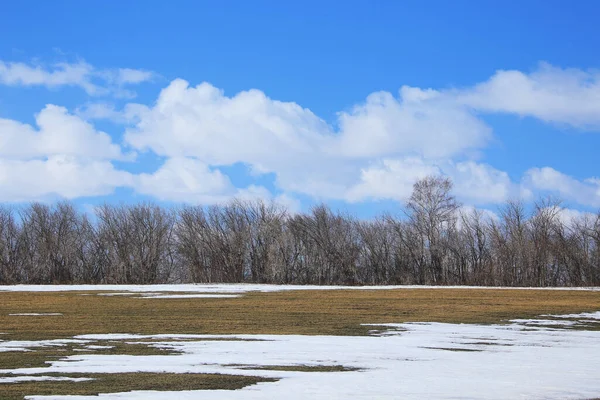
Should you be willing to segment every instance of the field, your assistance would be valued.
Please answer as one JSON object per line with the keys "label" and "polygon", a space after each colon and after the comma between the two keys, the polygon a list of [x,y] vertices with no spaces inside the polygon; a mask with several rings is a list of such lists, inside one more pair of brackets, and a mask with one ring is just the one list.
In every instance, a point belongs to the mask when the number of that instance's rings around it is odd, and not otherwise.
{"label": "field", "polygon": [[103,398],[136,399],[230,398],[235,399],[274,398],[566,398],[583,399],[600,397],[600,312],[600,290],[545,290],[466,288],[330,288],[245,285],[181,285],[177,286],[140,286],[0,287],[0,399],[61,399],[68,395],[78,395],[77,399],[94,399],[96,394],[104,393]]}

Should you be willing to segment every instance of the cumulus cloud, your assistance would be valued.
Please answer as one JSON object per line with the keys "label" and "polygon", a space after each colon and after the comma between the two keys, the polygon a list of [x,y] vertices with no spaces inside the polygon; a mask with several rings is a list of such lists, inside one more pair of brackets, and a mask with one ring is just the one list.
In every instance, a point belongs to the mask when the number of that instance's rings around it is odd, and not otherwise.
{"label": "cumulus cloud", "polygon": [[46,159],[26,160],[14,160],[0,159],[0,201],[15,202],[50,199],[54,197],[58,197],[70,199],[110,194],[117,187],[131,185],[131,175],[127,172],[116,170],[110,162],[95,160],[83,160],[72,156],[56,155]]}
{"label": "cumulus cloud", "polygon": [[568,227],[572,227],[579,223],[586,220],[589,222],[593,221],[597,218],[597,214],[592,213],[578,210],[574,209],[564,208],[560,208],[557,213],[557,217],[564,226]]}
{"label": "cumulus cloud", "polygon": [[453,179],[455,191],[459,197],[474,204],[491,204],[504,202],[510,198],[520,196],[518,186],[511,181],[507,173],[494,168],[489,165],[472,161],[465,161],[467,162],[452,163],[445,169],[445,173]]}
{"label": "cumulus cloud", "polygon": [[459,229],[470,225],[472,229],[478,220],[481,224],[487,224],[500,221],[499,215],[493,211],[483,208],[478,208],[471,205],[462,205],[459,209],[459,216],[456,221],[457,226]]}
{"label": "cumulus cloud", "polygon": [[538,69],[528,74],[514,70],[499,70],[488,80],[473,87],[449,94],[456,97],[456,101],[482,111],[498,113],[508,113],[533,117],[548,122],[566,124],[581,128],[600,129],[600,71],[594,70],[586,71],[574,68],[566,69],[559,68],[546,63],[541,63]]}
{"label": "cumulus cloud", "polygon": [[[283,102],[271,99],[259,90],[244,91],[228,98],[222,91],[205,82],[193,88],[185,81],[177,79],[161,92],[154,107],[139,106],[136,113],[140,123],[126,132],[126,140],[136,148],[150,149],[159,154],[170,156],[196,156],[216,164],[229,164],[242,161],[270,170],[269,166],[292,153],[297,156],[318,153],[328,156],[359,157],[379,157],[389,154],[412,152],[434,156],[449,156],[459,154],[470,149],[482,148],[491,136],[491,129],[463,108],[439,99],[434,92],[424,92],[414,88],[403,88],[399,99],[386,92],[373,93],[365,102],[339,114],[339,129],[335,130],[312,112],[292,102]],[[272,150],[286,150],[283,154]]]}
{"label": "cumulus cloud", "polygon": [[167,159],[158,170],[151,174],[144,173],[135,177],[134,188],[140,193],[150,195],[162,200],[166,200],[199,203],[212,203],[221,201],[235,190],[228,177],[216,169],[212,169],[206,164],[196,159],[181,157]]}
{"label": "cumulus cloud", "polygon": [[550,167],[534,168],[527,171],[524,176],[523,184],[535,190],[554,193],[567,200],[573,201],[579,204],[594,207],[600,207],[600,182],[596,179],[592,178],[581,181],[558,171]]}
{"label": "cumulus cloud", "polygon": [[339,144],[341,153],[348,156],[371,157],[389,156],[400,153],[413,152],[429,157],[449,157],[461,154],[470,149],[476,149],[484,147],[491,137],[491,129],[467,109],[453,101],[439,92],[408,87],[403,87],[398,98],[387,92],[380,92],[369,95],[365,103],[356,106],[349,112],[344,112],[339,115]]}
{"label": "cumulus cloud", "polygon": [[328,126],[310,111],[294,103],[287,103],[269,99],[263,92],[256,90],[241,92],[232,97],[226,97],[222,91],[207,83],[192,87],[185,81],[177,79],[161,92],[153,108],[140,105],[133,112],[139,121],[135,127],[126,131],[125,140],[137,149],[149,149],[160,155],[169,156],[192,156],[200,158],[208,163],[220,165],[243,162],[251,164],[260,170],[268,171],[271,165],[292,157],[320,150],[328,132]]}
{"label": "cumulus cloud", "polygon": [[131,186],[131,174],[115,169],[111,161],[116,160],[131,160],[133,156],[123,154],[121,147],[113,142],[108,134],[98,131],[94,127],[77,116],[70,114],[65,108],[53,105],[48,105],[35,116],[37,127],[7,119],[0,119],[0,201],[22,201],[41,200],[54,197],[72,198],[110,194],[116,187]]}
{"label": "cumulus cloud", "polygon": [[[544,190],[544,170],[531,170],[525,176],[522,184],[512,182],[507,173],[477,160],[478,150],[486,147],[492,138],[492,130],[479,116],[480,112],[507,113],[534,117],[547,122],[567,124],[579,127],[600,127],[600,88],[597,72],[558,68],[542,63],[538,69],[530,73],[515,71],[498,71],[488,80],[469,88],[437,90],[403,86],[397,96],[387,92],[377,92],[368,96],[365,101],[339,113],[334,124],[330,125],[309,110],[295,103],[273,100],[258,90],[243,91],[230,97],[207,82],[193,87],[186,81],[177,79],[161,92],[154,106],[130,104],[124,114],[138,122],[126,131],[125,141],[135,149],[148,150],[167,157],[192,157],[212,167],[244,163],[257,175],[271,173],[280,190],[304,194],[320,199],[338,199],[355,202],[371,199],[406,199],[415,181],[427,174],[443,173],[453,178],[458,197],[474,204],[491,204],[518,197],[530,198],[535,191]],[[597,186],[593,182],[566,185],[564,180],[556,180],[560,193],[582,204],[597,204]]]}
{"label": "cumulus cloud", "polygon": [[425,163],[423,159],[415,157],[410,157],[405,159],[385,159],[379,162],[361,170],[360,178],[359,182],[348,190],[345,198],[350,201],[362,201],[366,199],[392,199],[405,201],[411,194],[413,185],[416,181],[429,175],[436,175],[442,172],[437,166]]}
{"label": "cumulus cloud", "polygon": [[126,85],[138,84],[147,81],[152,80],[155,74],[149,71],[125,68],[117,69],[98,69],[83,61],[72,63],[57,63],[50,66],[28,64],[21,62],[7,62],[0,60],[0,84],[12,86],[43,86],[49,88],[55,88],[63,86],[81,87],[89,96],[102,96],[113,95],[119,97],[134,97],[136,93],[125,88]]}
{"label": "cumulus cloud", "polygon": [[[272,100],[259,90],[244,91],[230,97],[206,82],[192,88],[186,81],[177,79],[162,91],[153,107],[142,105],[129,105],[128,114],[139,122],[125,132],[125,142],[139,150],[149,150],[166,157],[193,157],[209,165],[230,165],[243,162],[256,174],[274,173],[277,184],[282,190],[307,194],[315,197],[350,199],[355,201],[392,195],[391,198],[404,197],[403,188],[392,188],[401,181],[411,187],[415,176],[402,176],[407,172],[395,169],[394,161],[384,160],[386,154],[449,157],[482,147],[490,137],[490,129],[466,110],[438,100],[435,92],[403,87],[399,100],[388,93],[378,93],[370,96],[365,103],[339,115],[339,128],[335,129],[310,111],[294,103]],[[382,164],[387,171],[379,172],[372,166],[373,162]],[[389,186],[384,189],[377,179],[389,180]]]}
{"label": "cumulus cloud", "polygon": [[275,196],[266,188],[256,185],[251,185],[245,188],[236,188],[231,182],[229,177],[216,168],[211,167],[198,159],[187,157],[175,157],[167,159],[159,169],[151,174],[145,173],[137,175],[132,178],[132,186],[137,192],[155,197],[161,200],[166,201],[200,204],[212,204],[223,203],[235,198],[242,200],[253,200],[274,201],[293,210],[299,209],[299,204],[297,200],[286,194]]}
{"label": "cumulus cloud", "polygon": [[[193,86],[181,79],[174,79],[151,104],[128,103],[121,111],[108,102],[88,103],[72,114],[62,107],[48,106],[36,116],[36,127],[10,120],[0,120],[0,160],[48,162],[51,157],[69,157],[88,166],[128,158],[109,136],[93,127],[91,120],[106,119],[125,124],[124,143],[137,151],[148,151],[166,159],[155,172],[129,176],[121,181],[140,192],[164,200],[211,204],[233,197],[273,199],[273,195],[264,186],[235,187],[220,167],[243,163],[255,177],[270,174],[283,202],[295,203],[294,194],[308,195],[318,200],[337,199],[352,202],[381,199],[405,200],[411,194],[413,182],[427,175],[444,174],[453,179],[457,197],[468,204],[485,205],[546,191],[555,192],[579,204],[600,206],[600,182],[593,180],[579,181],[550,168],[534,168],[526,172],[521,182],[512,182],[507,173],[481,161],[478,156],[493,138],[492,129],[481,118],[481,113],[507,113],[538,118],[543,121],[595,129],[600,127],[600,84],[597,72],[558,68],[542,63],[538,69],[530,73],[515,71],[498,71],[487,81],[462,89],[434,89],[403,86],[398,93],[378,92],[368,95],[365,100],[339,113],[332,124],[300,105],[270,98],[260,90],[253,89],[230,95],[206,82]],[[79,86],[92,96],[109,93],[127,95],[125,86],[152,80],[154,73],[131,69],[100,70],[85,63],[58,64],[48,68],[17,63],[0,63],[0,83],[11,85]]]}
{"label": "cumulus cloud", "polygon": [[366,199],[393,199],[401,201],[406,201],[412,192],[414,182],[430,175],[444,175],[450,177],[454,184],[454,192],[460,200],[473,204],[491,204],[500,203],[508,199],[519,195],[519,187],[511,181],[507,174],[488,165],[471,161],[460,162],[456,163],[449,160],[428,160],[424,158],[412,157],[401,159],[385,159],[362,170],[359,182],[347,192],[346,200],[353,201],[362,201]]}
{"label": "cumulus cloud", "polygon": [[9,119],[0,119],[0,157],[21,159],[61,155],[85,157],[96,159],[125,159],[128,157],[123,155],[120,146],[113,143],[109,135],[96,129],[90,124],[78,117],[69,113],[66,108],[53,105],[48,105],[34,117],[38,128]]}

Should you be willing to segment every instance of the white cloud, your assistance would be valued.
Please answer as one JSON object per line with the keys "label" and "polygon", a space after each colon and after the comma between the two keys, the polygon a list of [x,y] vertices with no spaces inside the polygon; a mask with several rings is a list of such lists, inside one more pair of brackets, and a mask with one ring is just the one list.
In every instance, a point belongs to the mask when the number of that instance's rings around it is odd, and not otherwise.
{"label": "white cloud", "polygon": [[577,223],[586,219],[589,221],[594,221],[597,216],[592,213],[578,210],[566,208],[560,208],[558,211],[557,216],[560,221],[563,225],[567,227],[571,227]]}
{"label": "white cloud", "polygon": [[[151,151],[167,160],[154,172],[132,177],[129,184],[138,191],[164,200],[203,203],[221,202],[233,196],[248,198],[274,198],[265,187],[252,185],[237,189],[219,167],[243,163],[256,176],[271,174],[278,189],[286,196],[299,192],[319,200],[337,199],[354,202],[376,199],[405,200],[411,194],[413,182],[426,175],[442,173],[454,179],[456,196],[467,203],[480,205],[503,202],[509,198],[530,196],[541,191],[552,191],[583,205],[600,205],[600,182],[592,180],[579,181],[549,168],[528,170],[519,186],[512,182],[508,174],[478,160],[479,151],[492,140],[492,129],[479,117],[478,112],[507,113],[534,117],[545,121],[589,128],[600,128],[600,81],[597,72],[555,68],[543,63],[538,70],[528,74],[517,71],[499,71],[488,80],[470,88],[437,90],[403,86],[397,95],[387,92],[371,93],[364,101],[337,114],[337,120],[330,125],[310,110],[295,103],[275,100],[254,89],[228,96],[207,82],[193,87],[180,78],[172,81],[151,105],[129,103],[121,110],[106,102],[89,103],[72,114],[62,107],[48,106],[36,116],[37,128],[11,120],[0,120],[0,158],[43,162],[45,157],[67,156],[86,163],[128,159],[108,135],[95,129],[88,121],[107,119],[127,125],[124,142],[138,151]],[[0,63],[0,82],[11,85],[80,86],[90,94],[129,95],[125,86],[153,79],[154,74],[148,71],[128,69],[97,69],[85,63],[61,64],[48,68],[17,63]]]}
{"label": "white cloud", "polygon": [[12,86],[44,86],[48,87],[69,86],[80,86],[90,95],[100,94],[101,88],[91,82],[91,76],[94,70],[92,66],[84,62],[79,62],[71,64],[67,63],[57,63],[51,69],[46,69],[41,66],[34,66],[19,62],[7,62],[0,61],[0,83]]}
{"label": "white cloud", "polygon": [[537,70],[529,74],[514,70],[499,70],[487,81],[466,89],[453,93],[458,103],[467,105],[481,111],[508,113],[534,117],[546,122],[568,124],[577,127],[600,129],[600,70],[585,71],[578,69],[562,69],[543,62]]}
{"label": "white cloud", "polygon": [[0,59],[0,84],[12,86],[44,86],[50,88],[55,88],[63,86],[70,86],[81,87],[89,96],[100,96],[113,95],[119,97],[134,97],[135,93],[123,87],[127,85],[138,84],[150,80],[154,77],[153,72],[126,68],[116,69],[98,69],[83,61],[72,63],[56,63],[49,67],[41,65],[32,65],[20,62],[5,62]]}
{"label": "white cloud", "polygon": [[251,185],[246,188],[239,189],[235,192],[234,197],[243,201],[250,201],[259,200],[266,203],[273,202],[278,205],[284,207],[289,213],[294,214],[300,212],[301,206],[299,200],[285,193],[274,196],[269,190],[262,186]]}
{"label": "white cloud", "polygon": [[0,201],[17,202],[22,201],[43,200],[57,196],[69,199],[110,194],[115,188],[132,184],[130,173],[116,170],[110,162],[89,160],[85,161],[69,156],[51,156],[44,160],[14,160],[0,159]]}
{"label": "white cloud", "polygon": [[429,175],[435,175],[442,174],[450,177],[455,185],[453,191],[459,199],[474,204],[488,204],[501,203],[510,197],[518,195],[518,186],[511,182],[507,174],[488,165],[470,161],[455,163],[448,160],[430,160],[414,157],[409,157],[402,159],[385,159],[362,170],[359,183],[354,186],[348,191],[346,199],[350,201],[363,201],[367,199],[392,199],[404,201],[412,194],[413,185],[416,181]]}
{"label": "white cloud", "polygon": [[[127,110],[129,117],[139,121],[126,131],[125,141],[138,150],[149,150],[166,157],[194,157],[208,165],[230,165],[244,162],[255,174],[274,173],[277,184],[282,190],[306,194],[319,198],[350,198],[358,201],[365,198],[377,198],[399,192],[404,189],[385,188],[374,189],[376,174],[370,164],[381,162],[386,154],[393,156],[412,154],[427,156],[449,156],[465,153],[483,146],[490,137],[490,130],[485,124],[465,111],[444,101],[438,102],[436,92],[409,88],[402,88],[401,99],[397,100],[388,93],[371,94],[365,103],[339,115],[339,127],[337,131],[310,111],[296,104],[272,100],[258,90],[241,92],[230,98],[207,82],[191,88],[185,80],[175,80],[161,92],[154,106],[128,105]],[[388,179],[402,179],[412,187],[412,177],[397,177]],[[353,188],[362,173],[363,184]]]}
{"label": "white cloud", "polygon": [[549,167],[542,168],[532,168],[525,173],[523,181],[524,185],[535,190],[556,193],[566,200],[573,201],[579,204],[594,207],[600,207],[600,182],[594,178],[583,181],[578,180],[574,178]]}
{"label": "white cloud", "polygon": [[125,124],[130,122],[125,111],[118,111],[113,104],[104,102],[91,102],[79,107],[75,110],[75,114],[81,118],[88,121],[99,120],[108,120],[117,123]]}
{"label": "white cloud", "polygon": [[126,68],[121,68],[117,70],[116,77],[115,81],[119,84],[137,84],[152,80],[155,74],[151,71],[134,69]]}
{"label": "white cloud", "polygon": [[212,169],[206,164],[195,159],[181,157],[168,159],[158,170],[151,174],[144,173],[135,177],[134,188],[140,193],[153,196],[162,200],[196,203],[213,203],[222,201],[235,190],[228,177],[216,169]]}
{"label": "white cloud", "polygon": [[140,149],[150,149],[159,155],[170,156],[191,156],[200,158],[210,164],[222,165],[246,162],[262,170],[271,170],[270,166],[301,154],[309,154],[318,150],[319,144],[324,141],[328,126],[311,112],[295,104],[271,100],[258,90],[243,91],[231,98],[224,96],[223,92],[207,83],[190,88],[187,82],[178,79],[162,90],[153,108],[138,105],[135,115],[140,120],[135,128],[127,131],[124,139],[133,146]]}
{"label": "white cloud", "polygon": [[473,224],[477,218],[483,225],[487,224],[500,221],[500,216],[493,211],[487,209],[481,208],[477,208],[471,205],[462,205],[459,210],[459,218],[457,218],[456,223],[458,229],[461,229],[465,227],[465,221],[467,225],[473,225]]}
{"label": "white cloud", "polygon": [[361,170],[360,180],[356,185],[349,189],[345,197],[350,201],[362,201],[366,199],[392,199],[404,201],[411,195],[414,183],[419,179],[423,178],[429,175],[435,175],[441,172],[437,166],[426,164],[421,158],[413,157],[403,159],[385,159],[378,163]]}
{"label": "white cloud", "polygon": [[400,96],[397,100],[389,92],[380,92],[369,95],[365,103],[356,106],[349,112],[344,112],[339,115],[339,144],[341,153],[348,156],[371,157],[389,156],[394,154],[412,152],[434,158],[455,156],[470,150],[484,147],[491,137],[491,129],[467,109],[435,91],[408,87],[403,87],[400,91]]}
{"label": "white cloud", "polygon": [[285,208],[287,212],[293,215],[299,213],[301,210],[301,204],[299,200],[288,194],[284,193],[276,196],[272,199],[275,203]]}
{"label": "white cloud", "polygon": [[57,197],[72,198],[110,194],[116,187],[131,186],[131,174],[115,169],[111,160],[131,160],[134,155],[124,155],[120,146],[114,143],[108,134],[98,131],[94,127],[77,116],[70,114],[65,108],[47,104],[35,117],[37,127],[7,119],[0,119],[0,201],[21,201],[42,200]]}
{"label": "white cloud", "polygon": [[252,185],[245,188],[237,188],[233,186],[228,176],[219,171],[196,159],[187,157],[168,158],[159,169],[151,174],[144,173],[134,177],[132,186],[137,192],[155,197],[161,200],[168,201],[201,204],[213,204],[226,202],[234,198],[245,200],[253,200],[274,201],[287,207],[292,211],[299,209],[299,204],[297,200],[285,193],[274,197],[270,191],[262,186]]}
{"label": "white cloud", "polygon": [[490,137],[490,128],[462,108],[442,100],[438,101],[434,92],[424,92],[414,88],[402,88],[402,99],[395,99],[390,93],[382,92],[371,94],[365,103],[354,107],[351,111],[339,113],[339,131],[335,130],[310,111],[294,103],[272,100],[259,90],[241,92],[232,97],[226,97],[222,91],[207,83],[192,87],[184,80],[175,80],[162,91],[154,107],[138,107],[137,115],[139,122],[134,129],[127,130],[126,140],[139,149],[147,148],[166,156],[197,156],[212,164],[229,164],[242,161],[269,170],[272,164],[289,157],[319,153],[323,156],[368,157],[410,152],[435,156],[448,156],[483,147]]}
{"label": "white cloud", "polygon": [[510,198],[519,195],[517,186],[512,183],[507,173],[496,169],[486,164],[477,163],[472,161],[465,161],[450,166],[444,171],[453,179],[454,185],[455,193],[462,198],[475,204],[490,204],[503,202]]}
{"label": "white cloud", "polygon": [[0,157],[25,159],[59,155],[76,156],[97,159],[123,159],[128,158],[122,154],[120,146],[113,143],[109,135],[100,131],[96,131],[94,127],[80,118],[69,113],[65,108],[53,105],[47,105],[36,117],[37,129],[29,125],[8,119],[0,119]]}

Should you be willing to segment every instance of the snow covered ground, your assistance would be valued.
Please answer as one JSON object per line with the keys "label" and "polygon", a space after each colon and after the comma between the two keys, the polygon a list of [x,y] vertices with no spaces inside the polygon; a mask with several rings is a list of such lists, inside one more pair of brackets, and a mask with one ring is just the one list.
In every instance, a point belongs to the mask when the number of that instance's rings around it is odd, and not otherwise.
{"label": "snow covered ground", "polygon": [[[179,350],[183,354],[156,356],[106,355],[82,354],[52,362],[48,368],[29,368],[0,371],[15,376],[1,379],[0,383],[13,379],[22,380],[50,373],[120,373],[129,372],[216,373],[281,378],[276,383],[262,383],[235,391],[133,392],[101,395],[100,399],[133,399],[137,400],[174,399],[224,399],[241,400],[278,398],[297,399],[498,399],[516,398],[537,399],[586,399],[600,397],[600,331],[570,329],[574,326],[597,326],[600,322],[600,312],[563,316],[544,316],[534,320],[516,320],[507,325],[486,325],[423,323],[392,324],[373,327],[374,336],[354,337],[284,335],[158,335],[148,336],[124,334],[78,336],[68,340],[18,342],[0,341],[0,351],[20,349],[24,351],[37,347],[76,343],[93,349],[97,340],[119,340],[131,343],[141,340],[151,340],[154,346]],[[357,370],[341,372],[297,372],[259,369],[266,366],[342,366]],[[96,396],[31,396],[30,399],[97,400]],[[229,340],[209,340],[222,337]]]}
{"label": "snow covered ground", "polygon": [[401,289],[486,289],[497,290],[501,289],[520,290],[569,290],[600,291],[600,287],[588,287],[566,288],[562,287],[544,288],[533,287],[533,288],[462,286],[434,286],[412,285],[390,286],[331,286],[295,285],[247,284],[162,284],[158,285],[22,285],[0,286],[0,292],[40,292],[85,291],[115,292],[107,295],[128,295],[128,293],[143,293],[157,295],[162,292],[199,293],[209,294],[214,293],[226,294],[224,293],[240,294],[251,292],[273,292],[297,290],[378,290]]}

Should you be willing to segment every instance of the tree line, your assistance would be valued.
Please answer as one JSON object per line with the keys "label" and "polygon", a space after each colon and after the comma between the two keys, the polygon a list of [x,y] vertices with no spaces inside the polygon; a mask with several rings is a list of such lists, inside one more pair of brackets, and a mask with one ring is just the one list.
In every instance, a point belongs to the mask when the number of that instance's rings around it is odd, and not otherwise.
{"label": "tree line", "polygon": [[539,200],[531,210],[519,201],[510,201],[498,208],[498,219],[478,210],[465,211],[451,194],[452,182],[444,177],[430,176],[415,183],[412,194],[400,215],[385,214],[370,220],[361,220],[345,213],[335,212],[325,205],[314,206],[309,213],[292,214],[276,203],[235,200],[225,205],[165,207],[150,203],[131,205],[104,205],[97,207],[92,215],[81,212],[69,201],[55,204],[34,203],[24,207],[0,206],[0,284],[139,284],[197,282],[363,285],[406,284],[516,286],[600,286],[600,213],[563,221],[558,201],[546,199]]}

